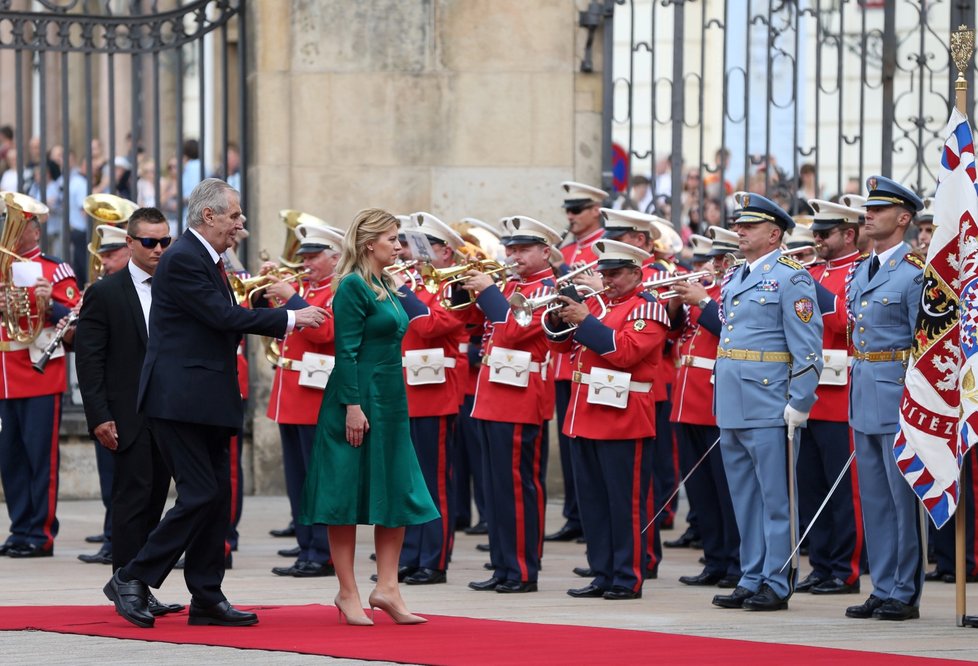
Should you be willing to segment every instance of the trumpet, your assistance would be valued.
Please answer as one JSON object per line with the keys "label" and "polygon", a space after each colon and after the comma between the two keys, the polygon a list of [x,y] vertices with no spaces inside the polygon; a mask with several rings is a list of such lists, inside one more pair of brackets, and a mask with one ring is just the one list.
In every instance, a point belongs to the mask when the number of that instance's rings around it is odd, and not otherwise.
{"label": "trumpet", "polygon": [[642,283],[643,290],[651,291],[657,301],[662,301],[671,299],[679,295],[677,291],[670,289],[659,293],[660,288],[683,283],[692,283],[701,281],[704,278],[710,278],[710,283],[704,286],[708,288],[714,285],[716,276],[714,272],[706,270],[677,275],[657,280],[649,280]]}
{"label": "trumpet", "polygon": [[415,268],[418,263],[418,260],[410,260],[406,261],[399,261],[391,266],[389,266],[384,269],[387,274],[391,276],[401,273],[406,273],[405,277],[409,284],[411,291],[415,291],[418,285],[418,279],[415,274],[411,269]]}
{"label": "trumpet", "polygon": [[[297,281],[309,274],[311,269],[298,269],[282,266],[274,269],[266,274],[243,279],[232,273],[228,273],[228,281],[235,298],[239,304],[254,302],[254,297],[274,283],[273,277],[277,277],[282,282],[292,282]],[[305,289],[300,284],[299,295],[304,295]]]}
{"label": "trumpet", "polygon": [[800,262],[803,267],[809,267],[819,262],[817,251],[814,246],[802,246],[794,248],[781,251],[781,256],[791,257],[800,256],[810,252],[815,254],[814,258],[805,262]]}
{"label": "trumpet", "polygon": [[45,347],[39,359],[32,364],[32,368],[39,373],[44,373],[46,365],[61,343],[69,329],[77,322],[80,314],[76,311],[72,311],[69,315],[64,326],[60,328]]}
{"label": "trumpet", "polygon": [[441,295],[441,305],[448,310],[462,310],[475,302],[476,296],[470,293],[466,302],[455,304],[452,301],[453,290],[467,279],[466,273],[471,270],[479,271],[487,275],[499,276],[496,280],[498,285],[502,290],[506,283],[505,272],[513,268],[514,264],[503,264],[490,259],[483,259],[448,268],[436,268],[430,264],[425,264],[421,267],[420,272],[423,285],[429,293]]}
{"label": "trumpet", "polygon": [[597,265],[598,261],[596,260],[579,267],[555,279],[558,289],[562,286],[570,283],[578,274],[589,273]]}
{"label": "trumpet", "polygon": [[[522,294],[517,293],[510,297],[509,302],[514,321],[521,327],[528,327],[532,322],[533,314],[537,309],[544,308],[540,324],[547,335],[553,336],[566,333],[576,329],[578,325],[571,325],[559,331],[554,331],[546,324],[549,316],[564,307],[561,297],[566,295],[557,290],[556,292],[534,298],[528,298]],[[595,316],[600,320],[607,314],[607,307],[600,295],[607,291],[607,287],[597,290],[585,285],[572,285],[582,301],[592,297],[596,298],[601,312]]]}
{"label": "trumpet", "polygon": [[718,274],[722,276],[727,271],[741,265],[745,262],[745,259],[737,257],[735,253],[729,252],[720,257],[715,263]]}

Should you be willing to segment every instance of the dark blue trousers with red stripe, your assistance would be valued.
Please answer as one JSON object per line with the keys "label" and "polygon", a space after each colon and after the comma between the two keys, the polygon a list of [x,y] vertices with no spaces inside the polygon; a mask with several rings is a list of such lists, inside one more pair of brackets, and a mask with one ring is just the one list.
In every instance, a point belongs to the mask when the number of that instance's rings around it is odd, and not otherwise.
{"label": "dark blue trousers with red stripe", "polygon": [[423,524],[406,526],[400,558],[400,566],[433,569],[443,571],[447,570],[453,544],[455,508],[450,484],[456,415],[410,418],[411,437],[428,490],[440,513],[440,517]]}
{"label": "dark blue trousers with red stripe", "polygon": [[[858,581],[864,556],[864,536],[857,478],[854,464],[846,473],[807,537],[809,558],[814,574],[821,579],[836,577],[850,585]],[[800,429],[801,436],[797,461],[798,507],[800,524],[807,526],[841,472],[854,447],[848,422],[809,420],[807,427]]]}
{"label": "dark blue trousers with red stripe", "polygon": [[595,574],[594,585],[606,590],[616,586],[637,592],[642,587],[647,556],[647,532],[642,532],[649,519],[647,500],[652,480],[653,438],[625,440],[597,440],[576,437],[572,442],[571,453],[582,525],[587,543],[588,564]]}
{"label": "dark blue trousers with red stripe", "polygon": [[518,424],[478,420],[483,442],[483,466],[488,513],[486,517],[489,530],[490,556],[495,579],[525,583],[537,581],[542,556],[546,493],[545,479],[547,455],[543,442],[541,424]]}
{"label": "dark blue trousers with red stripe", "polygon": [[243,432],[240,428],[231,438],[229,446],[229,455],[231,490],[231,499],[228,532],[225,545],[225,554],[229,555],[231,551],[236,551],[238,547],[239,533],[237,528],[240,522],[243,506],[243,497],[244,483],[242,458],[243,450]]}
{"label": "dark blue trousers with red stripe", "polygon": [[320,524],[309,525],[303,524],[297,520],[301,507],[302,491],[313,446],[316,425],[279,424],[282,445],[283,461],[287,493],[298,545],[300,549],[297,561],[308,561],[324,564],[330,561],[330,551],[326,525]]}
{"label": "dark blue trousers with red stripe", "polygon": [[0,474],[11,524],[7,544],[32,545],[51,550],[58,531],[56,514],[59,478],[59,430],[61,411],[61,394],[25,398],[0,400]]}
{"label": "dark blue trousers with red stripe", "polygon": [[[481,440],[477,424],[471,415],[475,395],[466,395],[456,420],[453,468],[453,483],[455,502],[455,523],[466,527],[474,523],[485,521],[485,502],[483,484]],[[471,507],[473,500],[478,514],[477,520],[473,521]]]}
{"label": "dark blue trousers with red stripe", "polygon": [[577,502],[577,498],[571,453],[571,438],[563,434],[563,424],[569,405],[571,393],[571,381],[560,380],[555,382],[556,414],[560,458],[564,491],[564,498],[562,514],[565,519],[567,528],[579,529],[581,525],[580,513]]}
{"label": "dark blue trousers with red stripe", "polygon": [[[962,468],[960,503],[957,510],[965,512],[966,526],[965,546],[966,566],[966,576],[971,577],[978,576],[978,524],[978,514],[975,500],[978,481],[978,458],[972,449],[965,455]],[[955,517],[939,530],[935,530],[934,545],[937,569],[940,573],[955,574]]]}
{"label": "dark blue trousers with red stripe", "polygon": [[[728,484],[719,445],[717,444],[686,481],[685,486],[691,509],[696,512],[698,532],[703,543],[705,563],[704,571],[713,575],[741,577],[739,556],[740,540]],[[674,426],[679,448],[682,472],[685,476],[719,438],[719,430],[716,426],[679,423]]]}
{"label": "dark blue trousers with red stripe", "polygon": [[[655,510],[659,510],[672,492],[676,489],[678,460],[672,426],[670,418],[672,409],[672,401],[668,398],[655,403],[655,420],[656,434],[653,447],[653,487]],[[659,516],[657,520],[659,525],[669,525],[673,524],[679,501],[677,494]],[[668,390],[671,395],[671,385]]]}

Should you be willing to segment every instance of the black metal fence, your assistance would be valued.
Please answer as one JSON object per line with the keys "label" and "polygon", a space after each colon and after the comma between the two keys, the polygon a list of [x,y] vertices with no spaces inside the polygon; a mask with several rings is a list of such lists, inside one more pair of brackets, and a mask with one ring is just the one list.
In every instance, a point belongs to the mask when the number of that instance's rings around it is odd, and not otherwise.
{"label": "black metal fence", "polygon": [[[862,192],[865,178],[876,173],[893,177],[925,195],[933,191],[945,124],[953,101],[953,81],[957,74],[949,55],[949,33],[960,25],[975,26],[975,3],[966,0],[602,0],[581,14],[581,25],[604,33],[604,186],[628,190],[636,173],[651,180],[645,199],[679,225],[689,218],[703,220],[704,205],[740,188],[768,194],[796,213],[805,208],[804,200],[816,196],[827,198],[846,191]],[[966,74],[973,92],[975,65]],[[581,69],[588,72],[588,53]],[[969,118],[975,102],[969,99]]]}

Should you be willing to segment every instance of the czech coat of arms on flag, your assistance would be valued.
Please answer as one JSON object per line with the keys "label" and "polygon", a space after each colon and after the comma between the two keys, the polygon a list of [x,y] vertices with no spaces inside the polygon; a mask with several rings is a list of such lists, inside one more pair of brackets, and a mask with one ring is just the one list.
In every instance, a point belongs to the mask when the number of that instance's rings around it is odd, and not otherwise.
{"label": "czech coat of arms on flag", "polygon": [[973,138],[968,119],[955,109],[948,123],[934,205],[934,234],[927,256],[921,300],[900,412],[900,429],[895,437],[893,453],[899,467],[937,527],[943,526],[954,513],[959,501],[959,477],[964,455],[978,438],[978,267],[978,195]]}

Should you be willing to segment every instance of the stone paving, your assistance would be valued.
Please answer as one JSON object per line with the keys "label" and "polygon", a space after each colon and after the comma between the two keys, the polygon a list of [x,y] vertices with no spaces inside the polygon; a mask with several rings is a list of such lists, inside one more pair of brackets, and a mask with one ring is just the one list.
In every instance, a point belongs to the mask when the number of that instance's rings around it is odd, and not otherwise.
{"label": "stone paving", "polygon": [[[465,584],[489,576],[482,566],[488,557],[474,548],[485,538],[458,533],[448,585],[405,587],[404,596],[414,612],[533,622],[572,624],[658,631],[681,634],[798,644],[978,661],[978,630],[954,626],[954,585],[927,582],[919,620],[902,623],[849,620],[843,614],[846,605],[861,602],[871,589],[868,576],[862,577],[863,594],[821,597],[799,594],[792,598],[788,612],[766,613],[716,609],[709,604],[716,588],[691,588],[678,583],[679,575],[699,573],[698,551],[666,549],[658,580],[647,582],[642,600],[625,602],[569,598],[565,590],[585,583],[570,571],[585,564],[583,545],[572,543],[547,544],[538,594],[503,595],[470,591]],[[100,590],[111,573],[109,566],[81,563],[75,556],[97,550],[82,539],[100,529],[103,508],[97,501],[62,501],[59,506],[60,531],[54,557],[23,561],[0,557],[0,605],[77,605],[108,604]],[[161,661],[227,663],[299,664],[347,661],[293,654],[72,636],[38,632],[0,632],[0,653],[6,664],[118,664]],[[241,526],[241,544],[223,587],[231,602],[239,605],[329,603],[337,591],[335,578],[296,579],[273,576],[269,569],[286,563],[275,551],[293,545],[290,540],[269,537],[268,530],[287,524],[287,500],[283,497],[246,497]],[[358,551],[358,576],[364,596],[370,588],[371,529],[361,526]],[[182,576],[174,574],[157,594],[165,602],[189,602]],[[552,501],[548,507],[548,526],[552,531],[561,525],[560,505]],[[978,585],[970,585],[972,613],[978,614]],[[6,509],[2,507],[0,529],[7,532]],[[676,538],[678,531],[665,531],[665,539]]]}

